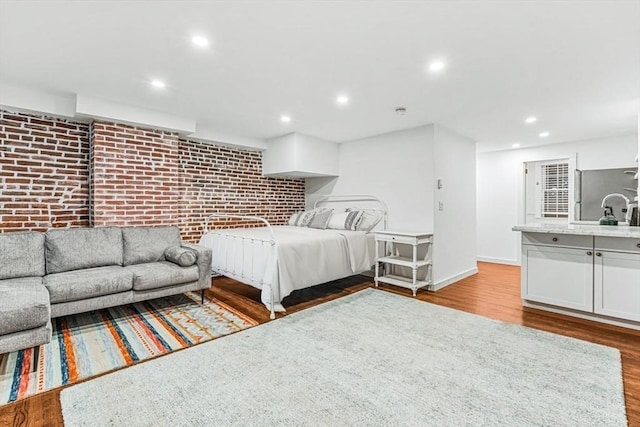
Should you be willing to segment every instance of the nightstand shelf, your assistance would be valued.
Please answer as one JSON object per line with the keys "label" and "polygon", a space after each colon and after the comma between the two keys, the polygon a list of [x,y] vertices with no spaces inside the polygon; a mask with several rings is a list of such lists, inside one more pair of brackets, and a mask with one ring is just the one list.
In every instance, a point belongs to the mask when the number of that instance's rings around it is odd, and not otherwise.
{"label": "nightstand shelf", "polygon": [[[376,249],[375,282],[376,287],[381,283],[386,283],[411,289],[415,297],[418,289],[432,285],[432,272],[431,247],[433,240],[433,233],[385,230],[375,232]],[[395,273],[395,266],[411,268],[411,277]],[[399,245],[406,245],[411,247],[412,256],[401,255]],[[427,245],[423,259],[418,259],[418,253],[420,245]],[[424,273],[424,280],[418,280],[418,274],[421,268]],[[380,275],[381,271],[385,273]]]}
{"label": "nightstand shelf", "polygon": [[[388,263],[401,266],[408,267],[413,267],[414,263],[414,260],[408,257],[396,256],[386,256],[378,258],[378,262],[384,263]],[[415,263],[418,268],[426,266],[431,264],[431,260],[416,260]]]}

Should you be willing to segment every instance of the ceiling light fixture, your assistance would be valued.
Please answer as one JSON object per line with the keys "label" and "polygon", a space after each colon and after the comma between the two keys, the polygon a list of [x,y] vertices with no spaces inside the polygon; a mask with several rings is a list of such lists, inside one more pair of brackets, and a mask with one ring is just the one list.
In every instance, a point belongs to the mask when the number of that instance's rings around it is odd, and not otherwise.
{"label": "ceiling light fixture", "polygon": [[429,65],[429,70],[432,72],[438,72],[442,71],[445,67],[445,63],[444,62],[440,60],[438,60],[431,62]]}
{"label": "ceiling light fixture", "polygon": [[539,137],[544,138],[548,137],[550,134],[550,133],[546,131],[544,132],[539,133]]}
{"label": "ceiling light fixture", "polygon": [[518,143],[514,143],[513,145],[512,143],[512,148],[519,148],[520,146],[520,144]]}
{"label": "ceiling light fixture", "polygon": [[534,123],[537,121],[537,118],[532,116],[531,117],[527,117],[525,120],[525,123],[529,124]]}
{"label": "ceiling light fixture", "polygon": [[349,98],[347,96],[341,95],[342,96],[337,96],[336,101],[339,104],[343,104],[343,105],[348,103],[349,102]]}
{"label": "ceiling light fixture", "polygon": [[193,44],[200,47],[204,47],[208,46],[209,42],[205,37],[201,36],[193,36],[192,39],[191,38]]}
{"label": "ceiling light fixture", "polygon": [[163,89],[167,86],[166,85],[163,81],[157,80],[152,80],[151,83],[152,86],[158,89]]}
{"label": "ceiling light fixture", "polygon": [[288,123],[291,122],[291,117],[287,116],[281,116],[280,120],[284,123]]}

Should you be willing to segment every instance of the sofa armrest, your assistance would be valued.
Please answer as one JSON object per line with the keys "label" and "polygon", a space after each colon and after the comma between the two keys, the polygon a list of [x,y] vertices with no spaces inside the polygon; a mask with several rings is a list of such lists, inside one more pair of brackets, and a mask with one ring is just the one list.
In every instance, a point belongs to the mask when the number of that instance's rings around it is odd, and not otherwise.
{"label": "sofa armrest", "polygon": [[181,246],[192,250],[196,252],[197,256],[196,264],[199,272],[198,287],[200,289],[208,289],[211,285],[212,252],[212,249],[199,245],[182,242]]}

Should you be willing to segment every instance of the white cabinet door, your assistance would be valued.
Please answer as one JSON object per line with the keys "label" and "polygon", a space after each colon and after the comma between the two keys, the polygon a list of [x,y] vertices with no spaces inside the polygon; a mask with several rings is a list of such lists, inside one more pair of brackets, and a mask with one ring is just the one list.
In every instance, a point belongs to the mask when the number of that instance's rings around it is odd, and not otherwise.
{"label": "white cabinet door", "polygon": [[589,249],[581,249],[557,247],[522,245],[522,293],[523,299],[557,306],[591,312],[593,311],[593,251]]}
{"label": "white cabinet door", "polygon": [[595,313],[636,321],[640,321],[640,254],[598,251],[599,256],[595,256],[594,277],[594,309]]}

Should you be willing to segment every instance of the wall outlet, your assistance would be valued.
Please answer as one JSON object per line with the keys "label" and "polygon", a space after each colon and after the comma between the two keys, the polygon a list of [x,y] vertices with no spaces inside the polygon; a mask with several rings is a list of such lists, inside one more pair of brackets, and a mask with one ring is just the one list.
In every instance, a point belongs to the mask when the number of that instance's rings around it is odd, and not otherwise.
{"label": "wall outlet", "polygon": [[444,211],[444,202],[438,202],[438,207],[439,211]]}

